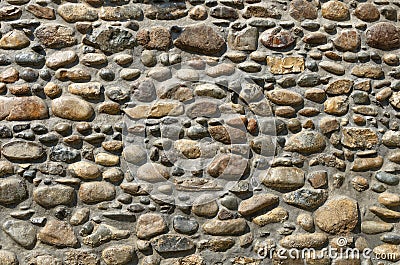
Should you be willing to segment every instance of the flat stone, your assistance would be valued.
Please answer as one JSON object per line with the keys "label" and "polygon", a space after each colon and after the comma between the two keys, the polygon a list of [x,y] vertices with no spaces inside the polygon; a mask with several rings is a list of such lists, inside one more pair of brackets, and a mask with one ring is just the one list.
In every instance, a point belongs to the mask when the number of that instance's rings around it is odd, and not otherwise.
{"label": "flat stone", "polygon": [[161,215],[153,213],[147,213],[139,216],[136,226],[136,234],[139,239],[149,239],[158,235],[165,233],[167,230],[167,225],[164,219]]}
{"label": "flat stone", "polygon": [[302,131],[302,132],[295,134],[288,139],[284,149],[287,151],[296,152],[304,154],[309,154],[321,152],[325,149],[326,145],[325,137],[321,133],[312,131]]}
{"label": "flat stone", "polygon": [[400,48],[400,30],[393,24],[389,22],[381,22],[373,25],[367,29],[366,34],[366,43],[371,47],[383,50],[388,50]]}
{"label": "flat stone", "polygon": [[75,192],[73,188],[68,186],[60,185],[55,185],[51,186],[44,186],[36,188],[33,192],[33,197],[34,201],[40,205],[45,208],[52,208],[56,206],[61,205],[71,206],[71,205],[75,198]]}
{"label": "flat stone", "polygon": [[359,34],[354,30],[345,30],[340,33],[333,41],[335,48],[341,51],[356,51],[360,48],[361,42],[361,38]]}
{"label": "flat stone", "polygon": [[380,156],[376,156],[378,157],[356,158],[354,161],[354,163],[351,169],[354,171],[358,172],[362,172],[372,170],[378,170],[382,167],[383,163],[383,158]]}
{"label": "flat stone", "polygon": [[210,16],[215,18],[224,19],[236,19],[238,18],[238,14],[235,8],[230,7],[226,6],[216,6],[210,9]]}
{"label": "flat stone", "polygon": [[30,66],[30,67],[34,66],[38,67],[43,65],[45,60],[45,56],[41,55],[37,53],[29,52],[23,52],[25,53],[20,53],[15,55],[15,62],[20,65],[25,67]]}
{"label": "flat stone", "polygon": [[55,19],[55,13],[54,9],[49,7],[43,6],[36,4],[29,4],[26,8],[27,11],[31,13],[36,17],[38,18],[51,20]]}
{"label": "flat stone", "polygon": [[90,182],[82,183],[79,189],[79,199],[83,202],[87,204],[92,204],[101,202],[106,201],[110,201],[114,199],[116,194],[115,187],[111,184],[107,182],[99,181],[92,181],[94,182]]}
{"label": "flat stone", "polygon": [[42,145],[41,145],[37,143],[25,141],[12,141],[7,143],[2,146],[2,154],[8,159],[13,160],[32,161],[43,157],[45,153],[44,149],[43,149]]}
{"label": "flat stone", "polygon": [[168,235],[161,235],[157,237],[152,239],[151,242],[152,245],[155,250],[160,253],[170,253],[187,251],[191,250],[195,248],[193,241],[189,238],[185,236],[170,234],[166,234]]}
{"label": "flat stone", "polygon": [[340,116],[346,114],[348,110],[349,105],[347,96],[335,96],[337,97],[332,97],[327,99],[324,104],[324,112],[330,114],[334,115],[338,115]]}
{"label": "flat stone", "polygon": [[289,213],[288,211],[281,207],[277,207],[266,213],[256,217],[252,220],[253,222],[254,223],[261,227],[268,225],[266,224],[278,223],[282,223],[285,221],[289,218]]}
{"label": "flat stone", "polygon": [[53,100],[51,106],[53,114],[61,118],[77,121],[82,121],[87,120],[93,116],[94,112],[93,107],[87,102],[77,97],[71,96],[63,96]]}
{"label": "flat stone", "polygon": [[312,32],[303,37],[302,41],[308,44],[315,45],[319,45],[326,44],[327,42],[327,38],[326,34],[319,32]]}
{"label": "flat stone", "polygon": [[235,50],[244,51],[253,51],[257,50],[258,42],[258,32],[257,28],[253,27],[249,27],[241,31],[230,31],[228,37],[228,45],[231,49]]}
{"label": "flat stone", "polygon": [[340,79],[330,83],[326,88],[325,90],[326,92],[327,93],[331,95],[337,95],[346,94],[350,92],[352,87],[353,87],[353,82],[352,80],[344,79]]}
{"label": "flat stone", "polygon": [[31,249],[35,245],[36,241],[36,230],[30,223],[23,221],[19,221],[9,220],[5,222],[4,222],[2,226],[2,228],[7,235],[8,235],[16,242],[20,245],[27,249]]}
{"label": "flat stone", "polygon": [[322,12],[322,16],[327,19],[337,21],[344,21],[349,19],[350,15],[349,8],[345,3],[337,1],[338,0],[332,0],[325,3],[321,6]]}
{"label": "flat stone", "polygon": [[282,74],[299,73],[304,71],[305,64],[304,59],[303,57],[280,57],[268,56],[267,59],[267,64],[269,67],[270,72],[273,74]]}
{"label": "flat stone", "polygon": [[327,199],[328,198],[328,194],[325,190],[317,189],[316,190],[312,189],[307,189],[303,188],[292,192],[286,193],[283,196],[283,201],[287,203],[288,204],[293,205],[300,208],[308,210],[315,209],[322,205]]}
{"label": "flat stone", "polygon": [[306,19],[315,20],[318,16],[318,10],[316,6],[313,3],[306,0],[295,0],[290,3],[289,10],[289,12],[290,16],[299,21],[302,21]]}
{"label": "flat stone", "polygon": [[358,223],[358,205],[356,201],[347,197],[342,196],[329,199],[325,204],[315,211],[314,216],[316,225],[322,230],[328,233],[333,234],[338,234],[349,233],[355,228]]}
{"label": "flat stone", "polygon": [[377,7],[372,3],[361,3],[357,5],[357,7],[354,12],[355,16],[360,19],[367,22],[373,22],[379,20],[380,16],[380,13]]}
{"label": "flat stone", "polygon": [[24,48],[28,46],[29,46],[30,42],[29,38],[22,32],[24,31],[16,30],[11,30],[13,31],[8,32],[1,37],[0,40],[0,48],[3,49],[11,49],[16,50]]}
{"label": "flat stone", "polygon": [[112,246],[106,247],[102,252],[102,257],[104,261],[107,265],[115,265],[113,264],[123,265],[127,264],[132,261],[135,257],[136,256],[134,247],[130,245],[114,245]]}
{"label": "flat stone", "polygon": [[113,240],[120,240],[125,239],[129,237],[131,233],[129,230],[126,230],[118,229],[110,225],[104,224],[99,224],[94,230],[91,234],[82,238],[82,242],[86,245],[88,245],[92,247],[97,247]]}
{"label": "flat stone", "polygon": [[217,215],[219,208],[218,203],[217,203],[215,198],[209,195],[205,194],[197,197],[194,201],[192,207],[192,213],[193,213],[198,216],[209,218],[215,217]]}
{"label": "flat stone", "polygon": [[291,167],[274,167],[269,169],[269,171],[262,180],[262,182],[265,186],[276,189],[292,190],[300,188],[304,185],[305,181],[305,175],[302,169]]}
{"label": "flat stone", "polygon": [[387,233],[381,236],[380,238],[383,242],[391,244],[398,245],[400,244],[400,235],[394,232],[395,233]]}
{"label": "flat stone", "polygon": [[380,194],[378,198],[378,202],[383,205],[387,207],[395,207],[400,206],[400,196],[397,194],[387,192],[383,192],[385,193]]}
{"label": "flat stone", "polygon": [[149,111],[148,117],[151,118],[161,118],[167,116],[178,116],[183,114],[184,112],[184,106],[182,103],[174,102],[160,101],[152,105]]}
{"label": "flat stone", "polygon": [[372,206],[369,209],[370,211],[381,218],[386,219],[400,219],[400,212],[399,212],[385,208],[382,207]]}
{"label": "flat stone", "polygon": [[341,64],[329,61],[323,61],[319,63],[319,66],[326,71],[333,74],[338,75],[344,75],[345,73],[345,69],[343,65]]}
{"label": "flat stone", "polygon": [[127,145],[124,149],[123,154],[126,161],[135,165],[140,166],[147,162],[147,153],[145,149],[142,146],[138,145]]}
{"label": "flat stone", "polygon": [[75,235],[72,227],[67,222],[61,221],[54,219],[52,219],[47,221],[45,226],[40,230],[37,236],[40,241],[46,244],[51,245],[62,248],[69,247],[75,247],[78,245],[78,241]]}
{"label": "flat stone", "polygon": [[218,116],[219,112],[218,105],[216,102],[211,102],[207,100],[201,101],[203,100],[200,100],[195,102],[188,106],[186,110],[186,114],[189,118],[206,117],[213,117]]}
{"label": "flat stone", "polygon": [[223,50],[225,46],[225,42],[223,38],[212,28],[208,26],[204,25],[197,25],[195,26],[186,27],[181,35],[174,41],[174,45],[182,50],[209,55],[215,54]]}
{"label": "flat stone", "polygon": [[351,72],[351,74],[357,77],[361,77],[375,79],[379,79],[383,77],[384,77],[384,73],[381,67],[380,66],[376,66],[369,64],[365,64],[361,65],[358,65],[354,66]]}
{"label": "flat stone", "polygon": [[246,216],[252,215],[253,214],[259,211],[277,204],[279,201],[279,197],[275,195],[271,194],[258,194],[254,195],[250,198],[242,201],[239,205],[238,211],[241,215]]}
{"label": "flat stone", "polygon": [[267,91],[267,95],[270,100],[274,103],[280,105],[284,105],[297,106],[302,104],[303,103],[303,99],[301,95],[295,92],[289,90],[283,89],[276,89],[268,92]]}
{"label": "flat stone", "polygon": [[247,6],[242,16],[245,18],[257,17],[262,18],[271,18],[280,19],[281,17],[279,10],[277,10],[276,6],[272,5],[250,5],[248,6]]}
{"label": "flat stone", "polygon": [[74,30],[71,28],[63,25],[57,24],[45,24],[35,29],[35,35],[43,45],[49,48],[59,49],[67,47],[72,46],[76,43],[76,39],[74,36]]}
{"label": "flat stone", "polygon": [[75,83],[68,86],[68,91],[72,94],[80,96],[87,99],[99,99],[101,96],[101,90],[102,86],[101,83],[97,82],[90,82],[88,83]]}
{"label": "flat stone", "polygon": [[376,179],[381,182],[386,184],[394,186],[395,185],[399,184],[400,180],[399,177],[393,174],[388,173],[383,171],[379,171],[375,176]]}
{"label": "flat stone", "polygon": [[187,16],[188,12],[186,8],[186,4],[181,2],[167,2],[163,4],[152,5],[145,9],[144,13],[146,17],[152,20],[173,20],[181,18]]}
{"label": "flat stone", "polygon": [[89,162],[83,161],[79,161],[68,166],[68,171],[74,176],[84,179],[95,179],[101,176],[101,172],[99,168],[96,164]]}
{"label": "flat stone", "polygon": [[153,183],[158,182],[162,182],[166,181],[170,178],[170,174],[169,173],[168,168],[162,165],[154,163],[147,163],[149,164],[145,164],[138,168],[136,177],[139,179],[144,181]]}
{"label": "flat stone", "polygon": [[238,218],[240,219],[235,219],[225,220],[223,221],[215,219],[208,221],[205,222],[202,227],[205,232],[206,233],[210,235],[219,236],[236,236],[241,235],[245,233],[248,227],[247,223],[246,223],[245,219],[244,219]]}
{"label": "flat stone", "polygon": [[379,140],[377,133],[371,129],[367,128],[349,127],[344,127],[342,130],[343,136],[341,141],[344,146],[351,148],[367,148],[369,149],[378,144]]}
{"label": "flat stone", "polygon": [[81,21],[94,21],[98,19],[98,14],[96,9],[92,8],[89,6],[84,4],[66,3],[61,5],[57,8],[57,13],[66,21],[71,23]]}
{"label": "flat stone", "polygon": [[207,173],[214,178],[218,178],[232,180],[239,180],[243,175],[247,173],[249,169],[248,164],[248,160],[238,155],[230,154],[232,155],[222,154],[215,157],[212,162],[208,165],[207,169]]}
{"label": "flat stone", "polygon": [[143,13],[141,9],[137,6],[133,5],[126,5],[124,6],[118,6],[114,7],[108,6],[103,6],[101,7],[99,12],[99,16],[102,20],[111,21],[127,20],[132,19],[136,20],[140,19],[143,15]]}
{"label": "flat stone", "polygon": [[17,8],[19,7],[11,6],[5,6],[1,8],[0,9],[0,20],[3,21],[14,20],[20,18],[20,17],[22,13],[21,9]]}
{"label": "flat stone", "polygon": [[302,234],[290,235],[283,238],[279,243],[282,247],[289,248],[295,248],[299,249],[308,248],[318,248],[323,246],[328,242],[328,238],[326,234],[322,233],[314,233],[310,234]]}
{"label": "flat stone", "polygon": [[378,234],[386,232],[392,231],[394,227],[393,224],[386,223],[381,221],[363,221],[361,224],[361,231],[366,234]]}
{"label": "flat stone", "polygon": [[294,45],[296,41],[296,39],[290,32],[278,27],[279,28],[270,29],[263,32],[260,36],[260,40],[262,44],[268,48],[275,49],[285,49],[290,47]]}
{"label": "flat stone", "polygon": [[57,69],[66,66],[75,62],[78,58],[78,57],[75,51],[58,51],[46,57],[46,66],[53,69]]}

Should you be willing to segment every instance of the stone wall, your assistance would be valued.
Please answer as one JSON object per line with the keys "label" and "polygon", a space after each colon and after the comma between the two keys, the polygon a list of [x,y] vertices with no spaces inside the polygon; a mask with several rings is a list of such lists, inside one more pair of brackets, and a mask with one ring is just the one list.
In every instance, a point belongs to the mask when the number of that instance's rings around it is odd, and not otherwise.
{"label": "stone wall", "polygon": [[[135,264],[147,265],[302,264],[395,264],[400,260],[399,207],[400,133],[399,129],[400,89],[400,69],[399,65],[400,33],[398,26],[400,2],[396,0],[312,0],[192,0],[182,1],[114,0],[51,1],[47,0],[5,0],[0,3],[0,129],[1,147],[0,170],[0,265],[112,265]],[[269,250],[314,248],[320,250],[328,246],[338,248],[374,249],[371,258],[350,259],[325,256],[286,259]]]}

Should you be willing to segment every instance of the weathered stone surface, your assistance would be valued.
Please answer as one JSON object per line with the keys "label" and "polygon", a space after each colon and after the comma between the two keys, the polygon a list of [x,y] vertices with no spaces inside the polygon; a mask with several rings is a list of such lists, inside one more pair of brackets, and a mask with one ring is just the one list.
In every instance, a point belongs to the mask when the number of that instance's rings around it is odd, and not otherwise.
{"label": "weathered stone surface", "polygon": [[55,49],[68,47],[76,44],[76,40],[73,29],[69,27],[59,24],[46,24],[39,27],[35,30],[35,35],[44,46],[51,48],[55,48]]}
{"label": "weathered stone surface", "polygon": [[163,4],[152,5],[147,8],[144,13],[147,18],[154,20],[172,20],[181,18],[186,16],[187,15],[186,4],[181,2],[167,2]]}
{"label": "weathered stone surface", "polygon": [[400,32],[398,28],[394,24],[387,22],[381,22],[375,24],[369,28],[366,33],[366,40],[367,44],[371,47],[380,49],[385,50],[395,49],[400,47]]}
{"label": "weathered stone surface", "polygon": [[67,205],[67,206],[71,205],[75,198],[75,193],[74,188],[63,185],[55,185],[53,186],[45,186],[37,188],[33,191],[33,197],[34,201],[43,207],[47,208],[51,208],[60,205]]}
{"label": "weathered stone surface", "polygon": [[167,225],[164,219],[161,215],[152,213],[148,213],[146,214],[140,215],[137,221],[136,228],[136,234],[138,238],[143,239],[148,239],[156,236],[162,234],[168,230]]}
{"label": "weathered stone surface", "polygon": [[361,38],[357,31],[353,30],[349,30],[345,31],[342,31],[338,37],[333,40],[333,43],[336,48],[337,49],[341,51],[356,51],[360,48],[361,42]]}
{"label": "weathered stone surface", "polygon": [[97,181],[93,181],[95,182],[87,182],[80,185],[78,196],[79,194],[79,199],[83,202],[89,204],[98,203],[104,201],[109,201],[114,199],[116,194],[115,189],[115,187],[111,184],[107,182]]}
{"label": "weathered stone surface", "polygon": [[357,158],[354,161],[354,163],[351,169],[354,171],[359,172],[373,170],[377,170],[381,168],[383,164],[383,159],[381,156],[377,156],[377,157]]}
{"label": "weathered stone surface", "polygon": [[303,186],[305,182],[305,178],[303,170],[293,167],[275,167],[270,169],[268,173],[266,174],[262,180],[263,184],[270,188],[279,189],[295,189],[299,188]]}
{"label": "weathered stone surface", "polygon": [[41,6],[37,4],[31,4],[26,7],[26,10],[33,14],[35,17],[39,18],[52,20],[55,19],[55,12],[53,8]]}
{"label": "weathered stone surface", "polygon": [[316,225],[322,230],[328,233],[332,234],[336,234],[349,233],[355,228],[358,223],[358,206],[357,202],[347,197],[337,197],[329,199],[323,206],[316,210],[314,216]]}
{"label": "weathered stone surface", "polygon": [[324,111],[329,114],[336,115],[340,116],[345,114],[346,113],[347,113],[349,107],[348,98],[347,96],[338,96],[330,98],[324,102]]}
{"label": "weathered stone surface", "polygon": [[19,221],[9,220],[5,222],[4,222],[2,226],[2,228],[6,234],[10,236],[17,243],[25,248],[29,249],[33,248],[36,242],[36,230],[32,225],[27,222],[23,221]]}
{"label": "weathered stone surface", "polygon": [[371,148],[377,144],[379,140],[378,136],[376,132],[368,128],[346,127],[342,130],[343,134],[343,137],[341,141],[344,146],[351,148]]}
{"label": "weathered stone surface", "polygon": [[231,180],[239,180],[248,170],[248,163],[247,159],[237,155],[218,155],[214,159],[209,165],[207,169],[207,173],[211,176],[215,178],[219,178]]}
{"label": "weathered stone surface", "polygon": [[71,164],[71,165],[68,166],[69,173],[70,171],[73,176],[76,176],[83,179],[95,179],[101,176],[101,172],[97,165],[90,162],[82,161]]}
{"label": "weathered stone surface", "polygon": [[252,51],[257,50],[258,42],[258,32],[257,28],[253,27],[249,27],[241,31],[230,31],[229,35],[228,36],[228,46],[232,49],[242,51]]}
{"label": "weathered stone surface", "polygon": [[344,21],[349,19],[350,16],[349,7],[344,3],[336,0],[332,0],[325,3],[321,6],[322,12],[322,16],[327,19],[337,21]]}
{"label": "weathered stone surface", "polygon": [[57,10],[57,13],[66,21],[72,23],[72,22],[85,21],[93,21],[97,20],[98,16],[97,10],[88,6],[84,4],[65,3],[67,4],[60,5]]}
{"label": "weathered stone surface", "polygon": [[132,19],[136,19],[136,20],[141,18],[143,14],[142,10],[138,7],[133,5],[127,5],[123,6],[118,6],[114,7],[106,6],[102,6],[99,12],[99,17],[104,20],[109,21],[115,21]]}
{"label": "weathered stone surface", "polygon": [[243,219],[237,219],[225,220],[223,221],[214,219],[204,223],[202,227],[204,231],[208,234],[216,236],[235,236],[244,234],[248,226],[245,220]]}
{"label": "weathered stone surface", "polygon": [[393,231],[393,225],[380,221],[363,221],[361,224],[361,231],[366,234],[377,234],[391,231],[392,229]]}
{"label": "weathered stone surface", "polygon": [[385,257],[385,260],[390,260],[388,261],[396,262],[400,260],[400,248],[398,245],[384,244],[382,245],[380,245],[374,248],[373,251],[375,254],[376,255],[381,257]]}
{"label": "weathered stone surface", "polygon": [[93,107],[87,102],[77,97],[71,96],[62,96],[52,101],[51,107],[53,114],[61,118],[77,121],[87,120],[93,116],[94,112]]}
{"label": "weathered stone surface", "polygon": [[299,73],[304,71],[304,58],[302,57],[278,57],[268,56],[267,59],[267,63],[269,67],[272,74],[284,74],[295,73]]}
{"label": "weathered stone surface", "polygon": [[351,74],[358,77],[362,77],[366,78],[377,79],[382,78],[384,75],[384,73],[381,67],[370,64],[366,64],[362,65],[356,66],[352,69]]}
{"label": "weathered stone surface", "polygon": [[309,189],[300,189],[295,191],[294,191],[283,195],[283,201],[287,203],[288,204],[293,205],[306,210],[315,209],[322,205],[326,200],[328,198],[328,194],[326,191],[318,189],[317,190]]}
{"label": "weathered stone surface", "polygon": [[350,92],[353,85],[353,81],[346,79],[340,79],[330,83],[326,88],[325,90],[326,92],[327,93],[331,95],[337,95],[346,94]]}
{"label": "weathered stone surface", "polygon": [[290,47],[294,45],[296,41],[296,39],[289,31],[283,30],[281,29],[283,28],[275,28],[263,32],[260,36],[260,40],[262,44],[268,48],[275,49],[284,49]]}
{"label": "weathered stone surface", "polygon": [[92,35],[87,36],[87,40],[88,44],[99,48],[102,51],[106,53],[117,53],[134,47],[135,39],[129,31],[120,28],[112,27],[107,28],[95,30]]}
{"label": "weathered stone surface", "polygon": [[272,223],[282,223],[288,219],[289,217],[289,213],[288,211],[281,207],[276,207],[278,208],[273,209],[265,214],[258,216],[253,219],[253,223],[254,223],[261,227]]}
{"label": "weathered stone surface", "polygon": [[50,245],[54,245],[54,246],[63,248],[68,247],[76,247],[78,243],[76,236],[72,227],[66,222],[54,219],[52,219],[47,221],[45,226],[40,230],[37,236],[40,241],[46,244]]}
{"label": "weathered stone surface", "polygon": [[82,238],[83,243],[92,247],[97,247],[103,244],[113,240],[120,240],[128,238],[131,234],[129,230],[126,230],[118,229],[112,226],[104,224],[100,224],[95,228],[91,234]]}
{"label": "weathered stone surface", "polygon": [[285,150],[294,152],[298,152],[304,154],[309,154],[316,153],[320,152],[325,149],[326,145],[325,137],[321,134],[317,132],[308,131],[304,131],[294,135],[289,138],[285,147]]}
{"label": "weathered stone surface", "polygon": [[181,35],[174,41],[174,45],[183,50],[186,50],[192,52],[205,54],[210,55],[217,53],[223,50],[225,46],[225,42],[223,38],[212,28],[208,26],[204,25],[198,25],[194,26],[186,27]]}
{"label": "weathered stone surface", "polygon": [[299,21],[302,21],[306,19],[316,19],[318,16],[318,12],[317,8],[313,3],[306,0],[295,0],[291,2],[289,12],[290,16]]}
{"label": "weathered stone surface", "polygon": [[171,36],[170,32],[167,28],[161,27],[154,27],[150,29],[143,29],[139,31],[136,35],[136,39],[139,44],[144,46],[147,49],[165,50],[169,48],[171,44]]}
{"label": "weathered stone surface", "polygon": [[45,153],[44,149],[43,148],[40,144],[35,143],[26,141],[13,141],[7,143],[2,146],[2,154],[7,158],[11,160],[20,160],[29,161],[38,159],[42,157]]}
{"label": "weathered stone surface", "polygon": [[101,83],[97,82],[92,82],[88,83],[84,83],[82,84],[77,83],[69,85],[68,87],[68,91],[72,94],[80,96],[87,99],[99,99],[101,95],[101,87],[102,87]]}
{"label": "weathered stone surface", "polygon": [[166,235],[161,235],[151,240],[151,243],[153,247],[157,252],[162,253],[170,253],[187,251],[191,250],[196,247],[195,246],[191,239],[187,237],[179,235],[168,234]]}
{"label": "weathered stone surface", "polygon": [[107,265],[111,265],[116,264],[120,265],[129,264],[135,257],[135,250],[133,246],[129,245],[114,245],[106,248],[102,251],[102,257],[104,261]]}
{"label": "weathered stone surface", "polygon": [[367,22],[371,22],[379,20],[380,14],[379,10],[378,9],[374,4],[370,3],[360,3],[357,7],[354,12],[355,16],[360,19]]}
{"label": "weathered stone surface", "polygon": [[251,215],[259,211],[274,205],[278,203],[280,198],[275,195],[271,194],[257,194],[252,197],[246,200],[243,200],[239,205],[238,211],[241,215],[246,216]]}
{"label": "weathered stone surface", "polygon": [[2,264],[9,265],[18,265],[19,263],[17,256],[14,252],[6,250],[0,250],[0,261]]}
{"label": "weathered stone surface", "polygon": [[24,48],[28,46],[29,46],[30,42],[29,38],[21,31],[19,30],[14,30],[7,33],[1,37],[0,42],[0,48],[3,49],[13,49],[15,50]]}
{"label": "weathered stone surface", "polygon": [[312,234],[302,234],[290,235],[285,237],[280,241],[280,245],[286,248],[296,248],[300,249],[305,248],[315,248],[322,247],[328,241],[328,237],[323,233],[314,233]]}
{"label": "weathered stone surface", "polygon": [[170,176],[168,169],[164,166],[159,164],[153,163],[148,163],[138,168],[137,174],[137,178],[144,181],[153,183],[156,182],[162,182],[168,180]]}

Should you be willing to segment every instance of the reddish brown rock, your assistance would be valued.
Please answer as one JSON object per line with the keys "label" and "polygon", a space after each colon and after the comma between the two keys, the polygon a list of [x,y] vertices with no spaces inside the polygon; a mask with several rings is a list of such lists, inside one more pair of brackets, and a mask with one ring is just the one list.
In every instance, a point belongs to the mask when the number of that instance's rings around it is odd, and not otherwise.
{"label": "reddish brown rock", "polygon": [[278,49],[284,49],[290,47],[294,45],[296,41],[296,39],[289,31],[281,29],[282,28],[275,28],[263,32],[260,37],[261,43],[265,46],[269,48]]}
{"label": "reddish brown rock", "polygon": [[342,31],[333,41],[333,43],[336,48],[337,49],[341,51],[357,51],[360,47],[361,43],[361,39],[359,34],[354,30],[345,30],[347,31]]}
{"label": "reddish brown rock", "polygon": [[154,28],[146,29],[140,29],[136,35],[136,40],[138,44],[143,45],[146,49],[150,49],[150,50],[154,49],[159,50],[167,50],[171,44],[171,36],[169,30],[163,27],[152,27]]}
{"label": "reddish brown rock", "polygon": [[27,11],[28,11],[34,15],[35,17],[44,19],[48,19],[50,20],[55,19],[55,12],[53,8],[42,6],[35,4],[31,4],[26,7]]}
{"label": "reddish brown rock", "polygon": [[367,22],[371,22],[379,20],[380,16],[380,13],[378,9],[374,4],[370,3],[360,3],[357,7],[354,12],[355,16],[360,19]]}
{"label": "reddish brown rock", "polygon": [[400,48],[400,32],[399,28],[392,23],[386,22],[381,22],[371,26],[366,32],[366,43],[371,47],[380,49],[384,50],[388,50]]}
{"label": "reddish brown rock", "polygon": [[313,3],[306,0],[293,0],[290,5],[289,12],[290,16],[299,21],[304,21],[302,20],[308,19],[312,20],[317,18],[318,16],[318,10],[316,6]]}

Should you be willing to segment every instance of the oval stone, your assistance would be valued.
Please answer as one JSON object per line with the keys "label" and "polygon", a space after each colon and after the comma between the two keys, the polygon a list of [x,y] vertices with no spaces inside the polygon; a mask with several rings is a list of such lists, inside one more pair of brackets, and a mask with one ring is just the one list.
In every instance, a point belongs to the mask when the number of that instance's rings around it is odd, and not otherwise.
{"label": "oval stone", "polygon": [[90,119],[94,113],[93,107],[87,102],[77,97],[69,96],[63,96],[52,101],[51,107],[53,114],[61,118],[77,121],[82,121]]}
{"label": "oval stone", "polygon": [[13,141],[8,143],[7,143],[2,146],[2,154],[7,158],[13,160],[22,160],[26,162],[28,161],[32,161],[40,158],[45,154],[45,150],[43,149],[42,145],[32,142],[22,141]]}

